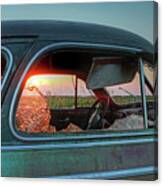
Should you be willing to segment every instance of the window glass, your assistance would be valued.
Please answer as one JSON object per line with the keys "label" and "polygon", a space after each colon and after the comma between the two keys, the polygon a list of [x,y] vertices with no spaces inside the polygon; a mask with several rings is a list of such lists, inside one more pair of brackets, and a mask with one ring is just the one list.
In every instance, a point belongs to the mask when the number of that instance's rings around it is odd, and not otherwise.
{"label": "window glass", "polygon": [[[145,87],[145,91],[147,102],[147,109],[148,123],[148,127],[151,128],[156,127],[156,120],[157,116],[156,109],[157,111],[156,104],[156,96],[155,96],[153,91],[152,93],[147,85]],[[156,73],[154,69],[146,64],[144,66],[144,72],[145,76],[149,82],[151,86],[153,89],[154,90],[156,78]]]}
{"label": "window glass", "polygon": [[78,80],[78,87],[77,94],[78,92],[77,97],[77,106],[80,107],[88,107],[92,105],[93,105],[96,100],[94,93],[90,90],[87,89],[86,86],[85,82],[83,80],[79,79]]}
{"label": "window glass", "polygon": [[[46,56],[38,62],[39,64],[34,67],[28,75],[35,74],[41,74],[32,76],[27,80],[20,96],[16,112],[16,127],[19,131],[27,133],[46,133],[67,132],[82,132],[90,130],[121,131],[144,129],[144,124],[142,100],[140,86],[139,72],[137,72],[132,76],[133,78],[130,82],[117,85],[113,85],[94,89],[87,89],[86,85],[87,75],[79,76],[84,79],[76,78],[77,75],[81,75],[76,69],[79,69],[75,67],[71,63],[69,67],[67,62],[66,64],[67,56],[63,59],[64,55],[62,53],[62,59],[48,56]],[[154,124],[149,114],[153,112],[153,110],[148,110],[148,120],[151,126]],[[149,90],[146,89],[147,101],[153,99]],[[108,79],[112,79],[112,74],[109,73]],[[64,60],[64,63],[60,63],[60,59]],[[151,105],[147,103],[148,109]],[[83,73],[90,73],[88,72],[83,71]],[[94,77],[98,79],[98,76]]]}
{"label": "window glass", "polygon": [[49,102],[50,102],[49,99],[51,99],[51,93],[48,87],[50,83],[51,82],[47,83],[48,82],[47,80],[51,77],[37,76],[33,76],[27,80],[26,84],[22,92],[22,94],[19,100],[19,101],[16,114],[16,121],[17,129],[22,132],[32,133],[47,132],[55,132],[55,128],[49,125],[51,118]]}
{"label": "window glass", "polygon": [[155,70],[151,67],[149,65],[145,64],[144,67],[144,73],[149,82],[151,83],[152,87],[154,87],[156,76]]}
{"label": "window glass", "polygon": [[106,87],[107,92],[108,91],[112,98],[115,103],[119,105],[125,105],[135,103],[141,103],[141,93],[140,88],[139,75],[137,72],[134,78],[131,82],[123,84],[113,86],[109,87]]}
{"label": "window glass", "polygon": [[74,108],[74,96],[75,94],[74,85],[75,87],[74,82],[75,76],[73,75],[47,75],[45,76],[40,76],[34,77],[34,80],[39,83],[38,85],[40,90],[46,97],[47,98],[50,109],[59,109]]}
{"label": "window glass", "polygon": [[1,52],[1,79],[2,81],[6,70],[7,60],[4,54]]}
{"label": "window glass", "polygon": [[[125,116],[123,119],[123,117],[114,121],[113,125],[108,129],[111,130],[115,130],[120,129],[118,130],[135,129],[144,129],[144,122],[143,109],[141,93],[140,86],[140,82],[139,73],[136,73],[135,77],[134,78],[131,82],[124,84],[117,85],[113,87],[106,87],[106,89],[109,93],[116,104],[124,106],[123,107],[122,112]],[[149,90],[147,90],[148,96],[146,97],[148,97],[147,101],[151,99],[149,92]],[[153,121],[149,121],[148,119],[148,125],[153,125]]]}
{"label": "window glass", "polygon": [[[74,124],[78,120],[84,123],[86,123],[87,114],[88,110],[82,113],[78,112],[76,114],[74,103],[75,105],[75,75],[61,75],[55,74],[57,75],[38,75],[30,77],[27,81],[21,95],[18,105],[16,115],[16,126],[18,130],[22,132],[33,133],[52,133],[56,132],[56,127],[58,131],[65,132],[77,132],[83,130],[79,126]],[[79,94],[77,98],[78,106],[84,107],[91,106],[95,100],[87,89],[84,81],[78,79],[78,92]],[[78,119],[83,116],[84,118]]]}

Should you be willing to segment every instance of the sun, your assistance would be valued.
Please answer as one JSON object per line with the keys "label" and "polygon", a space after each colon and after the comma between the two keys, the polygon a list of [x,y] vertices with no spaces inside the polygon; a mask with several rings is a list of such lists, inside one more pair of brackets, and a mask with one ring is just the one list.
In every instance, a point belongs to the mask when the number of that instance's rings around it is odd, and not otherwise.
{"label": "sun", "polygon": [[37,87],[41,86],[44,82],[44,80],[43,76],[37,75],[38,76],[33,76],[28,79],[26,83],[26,87],[29,87],[27,88],[32,87]]}

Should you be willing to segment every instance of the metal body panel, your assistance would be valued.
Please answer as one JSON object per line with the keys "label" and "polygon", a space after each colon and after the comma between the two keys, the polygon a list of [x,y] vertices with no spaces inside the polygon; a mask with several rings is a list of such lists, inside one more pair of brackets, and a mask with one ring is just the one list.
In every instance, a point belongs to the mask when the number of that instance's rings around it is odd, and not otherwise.
{"label": "metal body panel", "polygon": [[[144,174],[150,173],[156,173],[156,168],[154,168],[155,162],[155,156],[151,156],[154,152],[157,139],[154,140],[152,136],[142,140],[141,142],[134,137],[128,139],[128,143],[122,139],[116,138],[110,142],[109,141],[102,141],[96,140],[92,146],[91,145],[92,142],[88,142],[82,146],[80,143],[75,146],[75,142],[70,144],[58,145],[58,148],[51,144],[44,145],[40,145],[40,149],[37,144],[29,146],[20,146],[16,149],[16,145],[10,146],[5,146],[2,150],[2,176],[38,177],[42,177],[60,176],[62,175],[68,178],[97,178],[97,172],[98,174],[98,179],[103,178],[104,172],[108,172],[107,174],[109,179],[108,173],[114,175],[114,178],[120,179],[121,177],[128,177],[133,176],[132,171],[125,172],[125,176],[124,175],[124,171],[137,168],[138,169],[136,175],[138,176],[143,174],[141,171],[139,173],[139,168],[144,169]],[[148,167],[153,167],[150,172],[146,172]],[[74,144],[74,147],[71,145]]]}

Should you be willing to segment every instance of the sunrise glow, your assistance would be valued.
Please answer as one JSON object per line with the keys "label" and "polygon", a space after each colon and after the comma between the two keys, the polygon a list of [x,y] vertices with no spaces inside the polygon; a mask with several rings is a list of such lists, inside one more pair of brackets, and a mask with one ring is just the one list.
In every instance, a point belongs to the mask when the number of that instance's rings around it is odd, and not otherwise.
{"label": "sunrise glow", "polygon": [[[24,92],[24,95],[33,95],[34,93],[29,88],[33,87],[37,87],[44,95],[48,94],[52,95],[73,96],[75,95],[75,76],[73,75],[61,75],[55,74],[57,75],[36,75],[31,77],[27,80]],[[120,85],[117,85],[109,87],[106,88],[112,96],[115,95],[124,95],[122,96],[128,95],[128,93],[132,95],[140,95],[139,76],[137,73],[133,81],[132,82]],[[85,84],[82,80],[78,80],[78,95],[81,96],[89,96],[93,93],[90,93],[91,91],[87,89]],[[149,94],[149,92],[147,89],[146,93]]]}

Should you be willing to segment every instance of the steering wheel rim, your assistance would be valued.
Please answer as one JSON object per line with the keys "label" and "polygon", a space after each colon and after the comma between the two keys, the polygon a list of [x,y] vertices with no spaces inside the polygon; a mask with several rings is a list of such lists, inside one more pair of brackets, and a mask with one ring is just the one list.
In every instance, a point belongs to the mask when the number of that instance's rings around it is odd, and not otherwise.
{"label": "steering wheel rim", "polygon": [[[90,127],[89,127],[89,121],[91,117],[93,115],[93,113],[97,112],[97,110],[98,108],[95,109],[96,106],[100,103],[100,100],[98,98],[95,102],[90,108],[88,112],[88,116],[87,116],[87,126],[86,126],[86,129],[89,129]],[[94,110],[92,113],[92,110]],[[95,109],[95,110],[94,109]]]}

